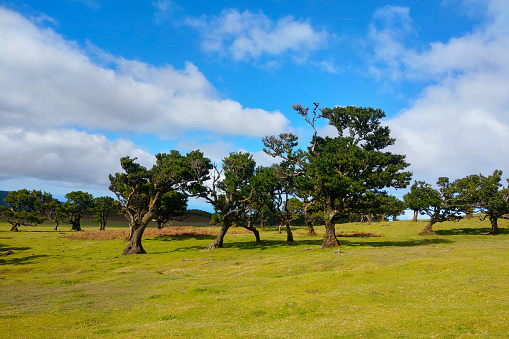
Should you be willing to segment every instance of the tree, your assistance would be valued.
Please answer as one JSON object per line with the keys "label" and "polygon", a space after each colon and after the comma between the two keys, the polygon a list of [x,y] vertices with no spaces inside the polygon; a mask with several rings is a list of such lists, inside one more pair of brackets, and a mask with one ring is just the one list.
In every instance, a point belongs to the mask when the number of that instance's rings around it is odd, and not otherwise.
{"label": "tree", "polygon": [[181,155],[178,151],[172,150],[169,154],[163,153],[156,154],[156,162],[150,170],[135,162],[137,158],[131,158],[128,156],[120,158],[121,166],[124,172],[109,176],[110,184],[109,188],[116,196],[122,212],[129,222],[130,228],[129,244],[125,247],[123,254],[125,255],[146,253],[141,242],[142,236],[145,229],[154,216],[157,203],[161,196],[168,192],[192,186],[192,181],[189,163],[187,157],[194,152],[189,153],[185,156]]}
{"label": "tree", "polygon": [[425,183],[420,181],[418,182],[416,181],[412,186],[410,192],[406,193],[403,198],[406,208],[413,210],[413,216],[412,221],[417,223],[419,212],[424,209],[428,207],[429,205],[426,199],[421,196],[421,191],[419,190]]}
{"label": "tree", "polygon": [[69,220],[65,222],[72,224],[71,230],[77,231],[81,231],[81,218],[86,212],[90,211],[93,205],[93,197],[91,194],[81,191],[74,191],[64,195],[67,200],[63,205],[63,208]]}
{"label": "tree", "polygon": [[100,197],[94,198],[92,203],[93,207],[94,213],[92,221],[99,224],[99,230],[104,230],[108,220],[109,214],[117,205],[115,199],[111,197],[107,196]]}
{"label": "tree", "polygon": [[481,174],[468,176],[458,180],[457,185],[460,198],[464,199],[468,209],[472,209],[485,214],[481,219],[488,217],[491,224],[491,229],[489,234],[499,234],[498,219],[509,212],[509,188],[504,188],[501,183],[502,170],[495,170],[491,176],[485,176]]}
{"label": "tree", "polygon": [[456,185],[450,183],[449,178],[445,177],[440,177],[437,182],[438,189],[433,188],[431,185],[423,181],[415,181],[411,188],[410,194],[412,199],[416,201],[416,206],[420,206],[418,211],[422,215],[426,214],[431,218],[425,228],[418,234],[423,235],[434,235],[436,234],[433,229],[433,225],[436,223],[452,220],[457,220],[461,219],[460,213],[464,210],[464,205],[462,200],[458,198]]}
{"label": "tree", "polygon": [[307,201],[303,202],[303,211],[308,231],[307,234],[309,236],[316,236],[317,234],[313,226],[322,225],[324,224],[324,209],[322,205],[317,201],[310,200],[312,201]]}
{"label": "tree", "polygon": [[404,214],[404,211],[406,207],[404,201],[401,200],[394,196],[390,195],[387,195],[382,203],[382,210],[385,215],[393,217],[393,221],[396,221],[397,217]]}
{"label": "tree", "polygon": [[42,196],[42,200],[41,213],[51,222],[55,222],[55,226],[54,231],[58,230],[59,222],[64,219],[66,215],[63,209],[62,203],[57,199],[52,197],[51,193],[44,192]]}
{"label": "tree", "polygon": [[278,137],[272,136],[268,136],[262,139],[265,153],[275,158],[279,157],[283,160],[265,170],[264,177],[264,190],[268,193],[266,203],[269,209],[285,226],[287,234],[287,243],[293,243],[293,235],[291,231],[291,221],[305,213],[305,207],[301,200],[298,199],[299,193],[299,177],[302,177],[304,173],[303,169],[305,158],[305,153],[301,150],[297,148],[298,144],[297,138],[294,134],[282,133]]}
{"label": "tree", "polygon": [[302,202],[295,197],[296,189],[293,180],[293,170],[286,166],[289,163],[282,162],[282,163],[273,165],[269,167],[259,169],[255,178],[256,185],[257,189],[255,194],[260,197],[262,203],[285,227],[287,235],[287,243],[293,243],[294,239],[291,230],[291,222],[299,217],[303,212]]}
{"label": "tree", "polygon": [[30,191],[26,189],[21,189],[21,190],[9,192],[7,196],[4,200],[7,206],[8,210],[6,213],[8,218],[8,222],[12,225],[10,231],[18,231],[18,226],[33,226],[42,223],[45,219],[39,215],[42,207],[43,195],[41,191],[35,190]]}
{"label": "tree", "polygon": [[[189,187],[185,191],[186,193],[194,196],[201,197],[211,204],[222,223],[222,226],[218,236],[206,249],[211,249],[222,248],[224,237],[231,226],[235,223],[253,232],[257,242],[260,242],[259,232],[252,224],[248,223],[248,217],[250,202],[253,199],[254,189],[251,181],[254,175],[256,164],[251,154],[244,152],[233,152],[228,156],[223,159],[221,168],[211,164],[210,160],[206,158],[198,151],[194,156],[189,158],[189,162],[192,169],[195,184]],[[210,179],[209,183],[205,182]]]}
{"label": "tree", "polygon": [[180,192],[172,190],[167,192],[163,194],[156,204],[154,215],[155,215],[154,220],[155,219],[158,225],[158,229],[162,229],[164,224],[165,224],[172,220],[183,220],[187,207],[188,199],[186,195]]}
{"label": "tree", "polygon": [[[412,172],[402,171],[410,165],[405,160],[405,155],[394,154],[383,150],[394,144],[395,140],[390,137],[390,128],[381,125],[381,120],[386,114],[380,109],[353,107],[337,107],[320,109],[318,114],[318,106],[316,102],[312,117],[308,113],[308,108],[304,108],[300,105],[292,106],[297,113],[304,117],[313,130],[314,135],[307,152],[303,169],[313,188],[312,197],[323,205],[325,212],[325,232],[322,248],[327,248],[340,246],[335,234],[335,220],[339,217],[345,217],[353,213],[363,213],[361,199],[369,192],[376,194],[380,193],[384,188],[405,188],[409,183]],[[336,128],[338,136],[334,138],[318,136],[315,123],[318,118],[324,118],[328,120],[330,125]]]}
{"label": "tree", "polygon": [[361,200],[361,204],[364,204],[363,210],[367,212],[362,215],[362,217],[367,218],[368,223],[370,223],[373,217],[378,219],[383,222],[387,216],[391,216],[395,220],[397,216],[403,214],[405,207],[404,202],[398,199],[394,196],[390,195],[385,192],[368,192]]}

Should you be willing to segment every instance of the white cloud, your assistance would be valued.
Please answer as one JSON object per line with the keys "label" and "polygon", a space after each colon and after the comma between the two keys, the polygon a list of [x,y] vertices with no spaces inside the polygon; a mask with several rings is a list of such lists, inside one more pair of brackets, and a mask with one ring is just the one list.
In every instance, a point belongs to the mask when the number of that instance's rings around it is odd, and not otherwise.
{"label": "white cloud", "polygon": [[[439,175],[454,178],[481,172],[487,175],[496,169],[509,169],[509,159],[506,146],[509,142],[509,61],[506,57],[509,53],[509,3],[502,1],[489,1],[484,22],[473,31],[444,43],[433,43],[423,52],[403,48],[397,62],[406,69],[406,76],[410,79],[435,79],[434,83],[425,88],[418,99],[412,103],[410,107],[387,122],[397,140],[395,148],[399,151],[406,154],[414,172],[414,178],[435,181]],[[390,61],[385,64],[391,66]]]}
{"label": "white cloud", "polygon": [[0,156],[3,160],[0,167],[0,180],[4,180],[20,178],[36,178],[42,180],[59,182],[64,185],[78,187],[82,186],[107,188],[109,182],[107,175],[122,171],[120,164],[120,158],[127,155],[138,158],[138,162],[143,165],[149,167],[155,162],[155,158],[129,141],[123,140],[110,141],[105,136],[97,134],[91,134],[70,129],[49,130],[44,132],[34,131],[27,131],[20,128],[1,128],[0,133]]}
{"label": "white cloud", "polygon": [[[120,157],[128,155],[135,157],[146,166],[151,166],[153,157],[130,141],[119,139],[111,141],[104,135],[94,131],[149,134],[169,138],[185,135],[186,131],[209,131],[213,133],[261,137],[269,133],[279,133],[287,129],[289,122],[281,113],[247,108],[232,100],[221,98],[205,76],[190,62],[181,70],[171,66],[155,67],[141,62],[117,58],[92,46],[84,47],[94,55],[87,54],[77,43],[66,40],[49,28],[41,28],[15,12],[0,7],[0,116],[0,160],[0,181],[3,189],[17,189],[17,183],[34,183],[44,187],[49,183],[53,186],[104,190],[108,184],[108,174],[120,171]],[[54,22],[47,19],[38,21],[39,26]],[[93,62],[90,58],[99,59],[104,65]]]}
{"label": "white cloud", "polygon": [[372,26],[370,24],[369,36],[374,45],[374,56],[373,65],[369,70],[372,75],[378,78],[388,77],[392,80],[397,80],[402,76],[401,63],[401,58],[405,53],[404,38],[408,36],[413,31],[409,8],[388,5],[379,9],[374,13]]}
{"label": "white cloud", "polygon": [[180,71],[171,66],[155,67],[141,62],[114,58],[115,67],[111,69],[94,64],[86,54],[75,43],[67,41],[50,29],[40,29],[18,14],[0,7],[0,40],[2,44],[0,51],[0,63],[2,70],[0,77],[0,117],[4,126],[44,128],[55,128],[63,126],[78,126],[82,128],[121,131],[134,131],[154,134],[164,138],[171,138],[175,133],[191,129],[206,130],[218,133],[257,136],[281,132],[287,128],[289,121],[279,112],[269,112],[259,109],[244,108],[240,103],[226,99],[221,99],[207,79],[193,64],[189,63]]}
{"label": "white cloud", "polygon": [[173,1],[169,0],[157,0],[152,2],[153,7],[156,9],[154,16],[155,23],[159,24],[166,20],[168,20],[175,10],[179,8]]}
{"label": "white cloud", "polygon": [[247,10],[241,13],[236,10],[231,9],[222,11],[221,16],[210,19],[204,17],[187,19],[187,24],[199,30],[202,36],[202,46],[203,50],[230,57],[237,61],[243,61],[257,59],[264,55],[276,56],[291,52],[296,57],[301,57],[312,51],[325,48],[328,42],[328,34],[324,31],[317,31],[307,22],[295,20],[292,16],[282,18],[274,22],[262,13],[253,13]]}

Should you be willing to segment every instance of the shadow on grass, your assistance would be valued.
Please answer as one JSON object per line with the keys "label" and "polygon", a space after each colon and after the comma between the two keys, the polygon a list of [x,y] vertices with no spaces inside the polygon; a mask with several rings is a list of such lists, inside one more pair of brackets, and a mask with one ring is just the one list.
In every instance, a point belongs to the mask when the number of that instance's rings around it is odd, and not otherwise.
{"label": "shadow on grass", "polygon": [[[435,230],[438,236],[439,235],[449,235],[447,236],[456,235],[488,235],[488,234],[491,229],[492,228],[452,228],[454,229],[442,230]],[[500,235],[509,234],[509,229],[505,229],[499,228],[499,233]]]}
{"label": "shadow on grass", "polygon": [[428,239],[424,238],[424,239],[411,240],[401,241],[373,241],[365,242],[345,240],[340,239],[340,243],[344,246],[361,247],[410,247],[431,245],[438,244],[447,244],[454,243],[454,241],[447,239]]}
{"label": "shadow on grass", "polygon": [[0,244],[0,254],[8,250],[10,250],[14,252],[28,250],[32,247],[18,247],[6,246],[2,244]]}
{"label": "shadow on grass", "polygon": [[[280,240],[263,240],[259,243],[252,241],[229,241],[226,238],[223,247],[225,249],[254,250],[262,250],[285,247],[294,246],[313,247],[320,248],[323,241],[321,238],[313,238],[315,239],[302,240],[292,243]],[[342,246],[357,247],[410,247],[431,245],[438,244],[450,244],[455,242],[448,239],[424,239],[401,241],[358,241],[352,240],[338,239]],[[178,247],[171,252],[177,252],[193,250],[200,250],[205,249],[205,246],[198,246]],[[172,241],[176,239],[170,238],[168,239],[164,239],[164,241]],[[214,237],[207,237],[212,241],[216,238]],[[202,239],[206,237],[199,237]]]}
{"label": "shadow on grass", "polygon": [[29,264],[37,261],[42,258],[49,257],[48,255],[37,255],[33,254],[35,255],[30,255],[25,257],[19,258],[11,258],[12,255],[6,256],[1,256],[0,259],[0,265],[16,265]]}

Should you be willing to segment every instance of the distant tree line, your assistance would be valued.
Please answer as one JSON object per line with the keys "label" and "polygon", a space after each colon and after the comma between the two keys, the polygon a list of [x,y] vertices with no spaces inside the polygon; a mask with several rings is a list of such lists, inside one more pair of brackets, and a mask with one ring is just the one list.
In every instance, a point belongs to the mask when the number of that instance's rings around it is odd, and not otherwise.
{"label": "distant tree line", "polygon": [[47,220],[55,223],[55,230],[58,230],[61,221],[71,225],[71,229],[77,231],[81,231],[81,218],[86,214],[92,214],[92,221],[98,223],[100,230],[104,230],[111,211],[117,208],[117,204],[114,198],[105,196],[94,198],[91,194],[80,191],[74,191],[65,195],[66,201],[62,202],[53,197],[51,193],[34,190],[21,189],[21,190],[9,192],[4,200],[6,206],[0,206],[1,214],[6,217],[11,226],[11,231],[18,231],[19,226],[34,226],[42,223]]}
{"label": "distant tree line", "polygon": [[426,215],[430,218],[429,222],[420,234],[425,235],[435,234],[433,228],[434,224],[450,220],[458,220],[464,217],[470,217],[475,213],[483,213],[482,219],[488,218],[491,224],[490,234],[499,234],[498,220],[509,213],[509,186],[505,188],[501,182],[502,176],[502,170],[495,170],[492,175],[486,176],[481,174],[471,175],[450,182],[449,178],[440,176],[435,187],[423,181],[416,181],[411,187],[410,192],[404,195],[405,206],[414,211],[413,221],[417,221],[417,214]]}
{"label": "distant tree line", "polygon": [[[145,253],[141,241],[144,230],[152,220],[156,220],[159,226],[183,216],[187,208],[188,197],[205,199],[214,209],[210,225],[221,225],[219,234],[207,249],[221,248],[228,229],[233,226],[242,227],[252,232],[257,243],[261,241],[256,224],[264,228],[269,219],[285,230],[288,244],[293,242],[292,223],[299,219],[307,225],[309,235],[316,235],[314,225],[326,225],[322,248],[340,246],[335,234],[335,223],[343,221],[358,221],[369,223],[374,219],[383,220],[389,217],[395,219],[407,209],[414,210],[414,221],[418,214],[430,216],[430,221],[420,234],[434,234],[433,224],[447,220],[455,220],[463,216],[481,212],[492,222],[491,234],[498,233],[497,219],[509,212],[509,190],[500,184],[502,172],[497,169],[491,176],[473,175],[450,182],[448,178],[439,178],[436,188],[422,181],[416,181],[402,200],[388,194],[387,189],[407,188],[413,174],[405,169],[409,166],[404,156],[386,151],[396,140],[390,136],[389,128],[380,124],[385,114],[381,109],[354,107],[320,108],[316,102],[312,111],[297,104],[292,107],[308,124],[313,136],[306,148],[298,148],[298,136],[288,133],[263,138],[264,152],[279,161],[269,167],[257,166],[251,154],[244,152],[233,152],[223,159],[220,165],[214,163],[198,150],[183,154],[176,150],[156,155],[156,163],[149,169],[137,163],[135,158],[127,156],[119,159],[123,171],[109,176],[109,188],[117,198],[93,196],[77,190],[66,195],[67,202],[60,203],[47,192],[21,190],[9,193],[3,213],[8,216],[14,231],[21,225],[39,224],[46,220],[70,223],[73,230],[79,230],[82,214],[93,209],[95,221],[104,229],[110,210],[117,209],[127,218],[130,228],[129,243],[123,251],[123,255]],[[317,134],[316,121],[326,119],[337,131],[337,137],[322,137]]]}

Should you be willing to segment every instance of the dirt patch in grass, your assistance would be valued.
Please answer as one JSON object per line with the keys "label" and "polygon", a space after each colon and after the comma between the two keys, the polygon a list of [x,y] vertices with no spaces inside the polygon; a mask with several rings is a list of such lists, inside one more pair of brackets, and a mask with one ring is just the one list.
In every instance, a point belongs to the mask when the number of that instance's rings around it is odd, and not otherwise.
{"label": "dirt patch in grass", "polygon": [[[220,230],[221,229],[213,230],[200,229],[190,226],[186,227],[170,227],[161,229],[151,228],[146,229],[143,234],[143,238],[158,237],[196,237],[214,235],[218,235]],[[103,240],[124,239],[128,236],[129,230],[114,230],[92,231],[84,231],[61,236],[64,238],[75,240]],[[250,234],[251,232],[245,229],[230,229],[227,234]]]}

